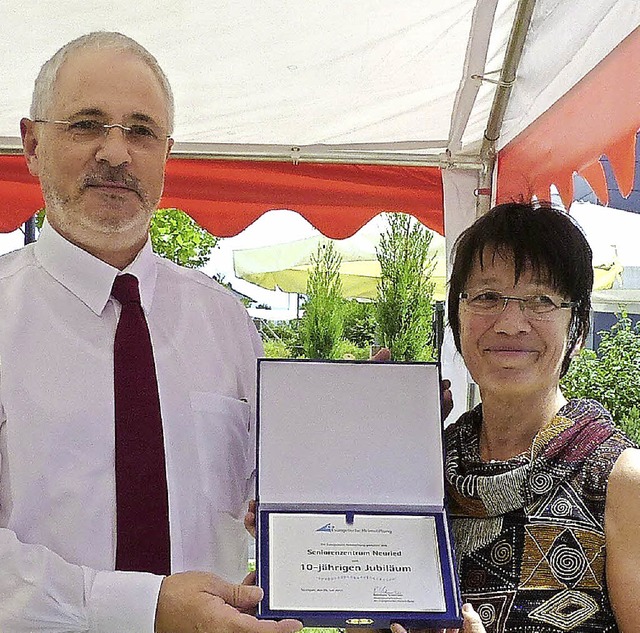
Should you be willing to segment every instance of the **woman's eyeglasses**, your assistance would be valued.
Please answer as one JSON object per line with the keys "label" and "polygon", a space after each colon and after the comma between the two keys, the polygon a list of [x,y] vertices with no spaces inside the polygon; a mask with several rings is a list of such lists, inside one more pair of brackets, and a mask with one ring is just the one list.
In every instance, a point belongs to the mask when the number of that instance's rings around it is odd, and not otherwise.
{"label": "woman's eyeglasses", "polygon": [[574,301],[564,301],[558,298],[542,294],[536,295],[529,295],[522,297],[509,296],[493,291],[484,291],[476,294],[464,292],[460,293],[459,298],[470,312],[477,315],[496,316],[504,311],[509,301],[517,301],[524,315],[528,318],[538,320],[548,320],[554,318],[559,310],[571,309],[578,303]]}

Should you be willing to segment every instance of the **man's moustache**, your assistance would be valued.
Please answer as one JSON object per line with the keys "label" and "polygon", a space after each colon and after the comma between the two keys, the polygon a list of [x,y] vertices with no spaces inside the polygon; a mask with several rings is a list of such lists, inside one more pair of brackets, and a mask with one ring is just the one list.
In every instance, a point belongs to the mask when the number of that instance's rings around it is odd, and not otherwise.
{"label": "man's moustache", "polygon": [[84,187],[119,186],[135,192],[140,196],[142,195],[142,190],[139,182],[137,178],[130,174],[119,172],[90,174],[86,176],[83,182]]}

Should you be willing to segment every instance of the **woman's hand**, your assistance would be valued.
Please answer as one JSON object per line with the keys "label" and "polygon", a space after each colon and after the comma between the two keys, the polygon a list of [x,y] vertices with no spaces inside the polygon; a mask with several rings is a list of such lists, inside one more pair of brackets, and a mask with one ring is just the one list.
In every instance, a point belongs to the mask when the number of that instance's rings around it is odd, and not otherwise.
{"label": "woman's hand", "polygon": [[[465,603],[462,608],[463,618],[464,618],[463,629],[430,629],[419,632],[412,628],[410,633],[487,633],[478,614],[469,603]],[[405,628],[395,623],[391,625],[391,633],[407,633]]]}

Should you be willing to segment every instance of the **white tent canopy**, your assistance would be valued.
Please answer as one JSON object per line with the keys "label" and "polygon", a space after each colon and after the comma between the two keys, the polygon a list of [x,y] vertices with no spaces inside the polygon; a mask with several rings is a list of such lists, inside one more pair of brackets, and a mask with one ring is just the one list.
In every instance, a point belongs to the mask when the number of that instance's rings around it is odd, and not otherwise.
{"label": "white tent canopy", "polygon": [[[380,152],[408,152],[422,158],[438,158],[449,149],[453,162],[462,155],[475,156],[483,137],[496,85],[477,78],[502,67],[507,43],[518,3],[514,0],[342,0],[292,0],[230,1],[140,0],[134,2],[94,0],[3,0],[0,6],[2,81],[0,85],[0,144],[5,148],[18,146],[19,118],[28,114],[32,84],[41,64],[65,42],[91,30],[119,30],[133,37],[154,53],[170,78],[175,92],[177,116],[175,134],[178,151],[214,153],[288,152],[295,146],[313,154],[330,155],[333,151]],[[499,142],[502,147],[573,86],[640,23],[640,3],[634,0],[538,0]]]}

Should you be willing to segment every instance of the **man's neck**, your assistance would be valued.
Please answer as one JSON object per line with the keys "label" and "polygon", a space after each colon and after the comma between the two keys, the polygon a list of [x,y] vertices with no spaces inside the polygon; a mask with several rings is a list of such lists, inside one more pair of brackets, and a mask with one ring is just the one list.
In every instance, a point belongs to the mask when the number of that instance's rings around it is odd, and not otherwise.
{"label": "man's neck", "polygon": [[51,223],[54,230],[71,243],[95,257],[119,270],[123,270],[131,264],[145,245],[148,235],[145,235],[134,241],[126,238],[131,235],[101,233],[95,236],[95,232],[85,235],[88,231],[77,230],[72,232]]}

